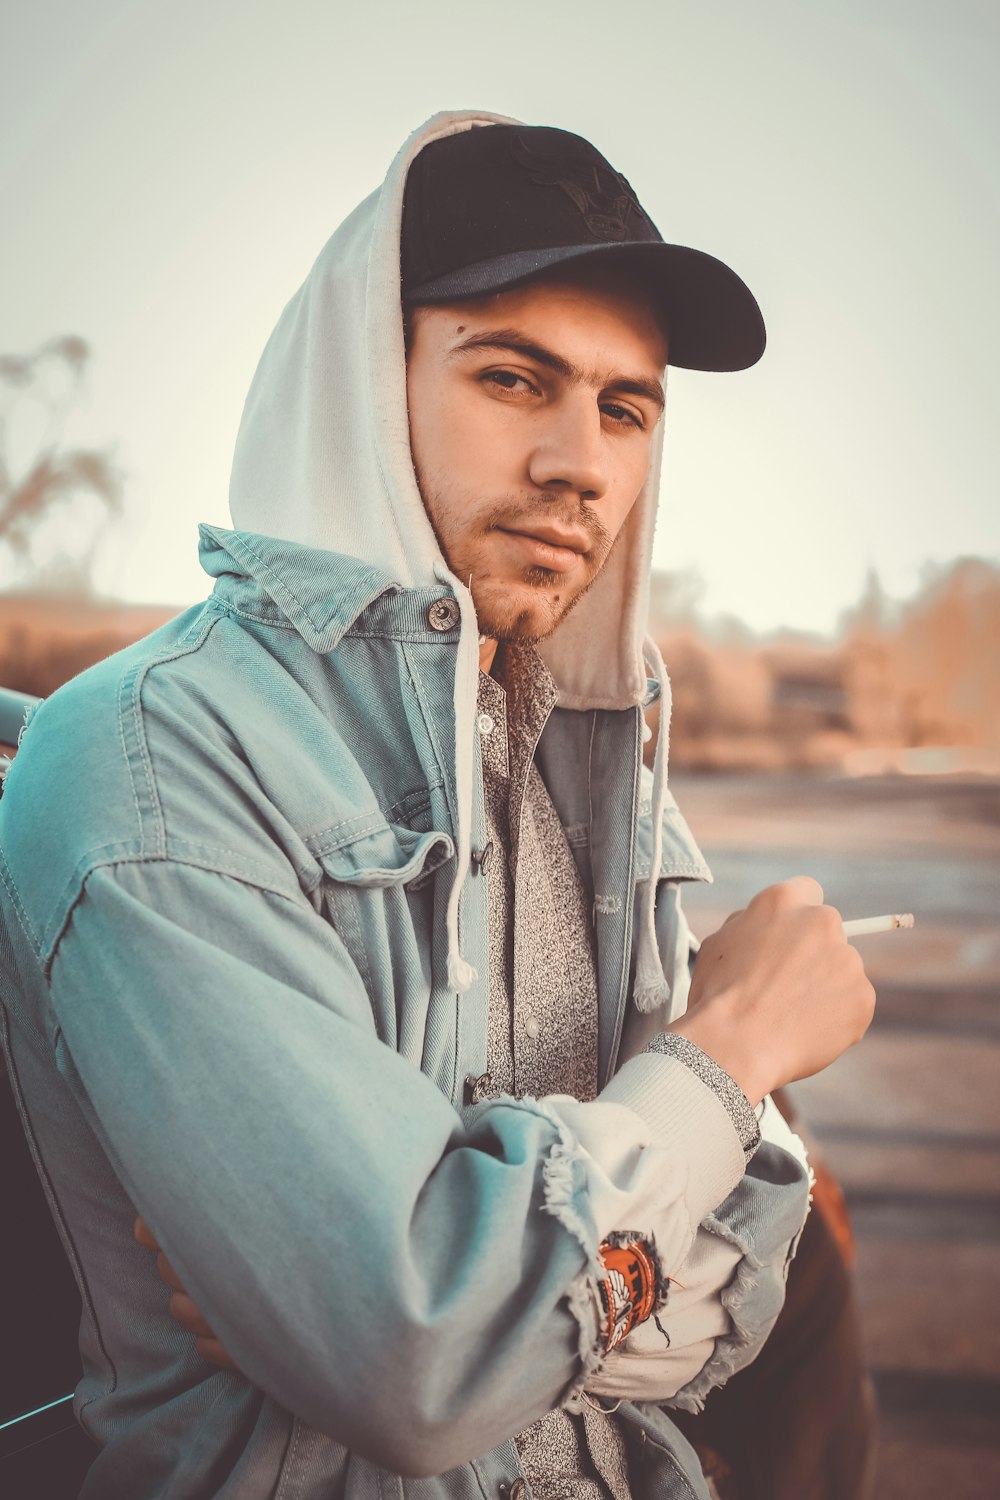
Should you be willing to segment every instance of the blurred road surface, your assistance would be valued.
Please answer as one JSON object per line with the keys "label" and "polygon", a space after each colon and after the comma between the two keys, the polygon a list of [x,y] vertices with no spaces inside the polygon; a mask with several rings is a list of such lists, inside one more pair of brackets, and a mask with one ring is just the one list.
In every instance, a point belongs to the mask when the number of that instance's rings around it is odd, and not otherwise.
{"label": "blurred road surface", "polygon": [[916,928],[857,940],[880,999],[869,1036],[824,1073],[792,1088],[796,1104],[847,1193],[858,1244],[857,1278],[868,1350],[883,1413],[878,1500],[995,1500],[1000,1494],[1000,878],[1000,781],[984,778],[926,777],[828,778],[803,776],[715,777],[677,774],[671,787],[716,876],[714,886],[690,888],[685,904],[695,933],[703,937],[765,884],[799,873],[813,874],[845,917],[914,911]]}

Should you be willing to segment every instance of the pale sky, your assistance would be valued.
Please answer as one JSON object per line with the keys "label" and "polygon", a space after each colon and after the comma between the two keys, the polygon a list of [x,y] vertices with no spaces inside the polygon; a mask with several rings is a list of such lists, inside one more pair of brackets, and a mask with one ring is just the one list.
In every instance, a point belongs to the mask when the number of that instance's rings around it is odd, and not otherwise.
{"label": "pale sky", "polygon": [[1000,6],[993,0],[641,0],[614,6],[586,0],[427,0],[419,6],[378,0],[348,7],[331,0],[36,0],[1,0],[0,46],[0,353],[25,353],[60,333],[80,334],[94,349],[87,394],[69,435],[84,446],[113,444],[127,476],[128,522],[97,576],[102,588],[131,599],[190,603],[208,590],[195,558],[197,520],[228,524],[227,482],[236,427],[252,372],[274,321],[338,221],[375,186],[407,133],[440,108],[483,108],[587,135],[630,180],[666,239],[707,250],[730,264],[754,290],[768,325],[768,350],[758,367],[738,375],[669,372],[665,475],[654,562],[662,568],[696,567],[705,579],[704,609],[738,616],[755,628],[829,629],[874,564],[891,596],[912,593],[924,563],[970,553],[1000,559],[1000,295]]}

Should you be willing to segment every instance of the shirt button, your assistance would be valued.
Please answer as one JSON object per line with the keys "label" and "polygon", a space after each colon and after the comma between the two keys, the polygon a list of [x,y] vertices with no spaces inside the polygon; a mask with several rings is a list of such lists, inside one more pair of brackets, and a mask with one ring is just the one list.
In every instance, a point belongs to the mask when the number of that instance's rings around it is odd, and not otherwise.
{"label": "shirt button", "polygon": [[537,1018],[533,1015],[529,1015],[525,1021],[524,1028],[526,1035],[532,1040],[536,1039],[540,1032],[540,1024]]}
{"label": "shirt button", "polygon": [[443,632],[453,629],[458,622],[460,615],[459,603],[452,597],[442,597],[434,602],[429,608],[427,614],[428,623],[433,630]]}
{"label": "shirt button", "polygon": [[478,728],[481,735],[488,736],[492,731],[494,727],[494,719],[487,713],[483,713],[478,716]]}

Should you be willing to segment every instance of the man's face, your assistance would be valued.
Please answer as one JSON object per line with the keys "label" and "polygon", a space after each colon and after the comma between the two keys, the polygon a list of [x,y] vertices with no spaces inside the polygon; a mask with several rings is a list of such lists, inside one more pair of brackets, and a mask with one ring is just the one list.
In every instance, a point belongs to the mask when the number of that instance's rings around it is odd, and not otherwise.
{"label": "man's face", "polygon": [[548,279],[479,300],[422,307],[414,311],[407,380],[411,448],[421,494],[440,545],[453,573],[470,586],[482,634],[497,639],[540,639],[550,634],[598,575],[645,481],[654,429],[662,414],[662,378],[667,359],[667,341],[650,299],[616,272],[581,269],[561,279]]}

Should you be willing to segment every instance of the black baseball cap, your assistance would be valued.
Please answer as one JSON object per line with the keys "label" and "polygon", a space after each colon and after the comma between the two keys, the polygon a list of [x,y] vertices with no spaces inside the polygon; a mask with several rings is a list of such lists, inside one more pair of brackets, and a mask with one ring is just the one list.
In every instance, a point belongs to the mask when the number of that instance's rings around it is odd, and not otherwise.
{"label": "black baseball cap", "polygon": [[725,264],[704,252],[665,242],[627,182],[585,138],[557,128],[514,125],[477,126],[432,141],[417,154],[408,171],[404,197],[401,243],[402,294],[406,304],[441,303],[509,289],[567,261],[596,256],[626,264],[660,301],[668,328],[670,365],[710,371],[734,371],[754,365],[765,349],[765,329],[760,309],[745,283]]}

